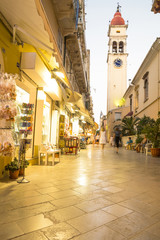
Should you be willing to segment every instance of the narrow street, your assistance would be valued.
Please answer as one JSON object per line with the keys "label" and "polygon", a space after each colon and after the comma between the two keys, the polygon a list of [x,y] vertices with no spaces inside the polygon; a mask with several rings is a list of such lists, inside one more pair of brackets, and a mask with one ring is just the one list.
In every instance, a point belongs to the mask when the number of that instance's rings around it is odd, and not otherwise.
{"label": "narrow street", "polygon": [[70,239],[79,240],[122,240],[126,239],[143,240],[160,240],[160,159],[120,148],[120,154],[115,154],[115,149],[106,144],[104,151],[98,146],[89,145],[86,150],[82,150],[78,156],[62,155],[61,161],[54,166],[30,166],[26,172],[26,178],[31,182],[24,184],[19,184],[15,181],[4,182],[0,182],[0,200],[1,204],[0,215],[0,239],[32,240],[66,240]]}

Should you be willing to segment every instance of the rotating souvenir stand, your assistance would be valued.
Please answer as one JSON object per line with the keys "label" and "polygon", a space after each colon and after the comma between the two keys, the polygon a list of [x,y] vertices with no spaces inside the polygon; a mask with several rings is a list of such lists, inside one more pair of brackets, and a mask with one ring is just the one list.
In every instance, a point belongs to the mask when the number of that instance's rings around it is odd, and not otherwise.
{"label": "rotating souvenir stand", "polygon": [[19,155],[19,161],[20,163],[23,167],[23,177],[22,179],[17,181],[19,183],[27,183],[30,182],[26,179],[25,178],[25,160],[26,150],[30,147],[31,143],[31,138],[28,136],[32,134],[32,128],[33,116],[33,112],[34,104],[23,103],[22,105],[21,114],[21,119],[20,128],[19,132],[21,136],[20,142]]}
{"label": "rotating souvenir stand", "polygon": [[2,173],[4,170],[4,166],[10,162],[14,152],[14,141],[12,136],[12,132],[14,128],[14,119],[17,113],[16,104],[15,102],[16,98],[16,81],[19,77],[17,74],[13,75],[14,74],[0,73],[0,156],[2,156],[0,163],[0,168]]}
{"label": "rotating souvenir stand", "polygon": [[79,147],[79,138],[77,137],[68,137],[70,138],[65,138],[65,153],[68,154],[74,153],[76,155],[78,153]]}

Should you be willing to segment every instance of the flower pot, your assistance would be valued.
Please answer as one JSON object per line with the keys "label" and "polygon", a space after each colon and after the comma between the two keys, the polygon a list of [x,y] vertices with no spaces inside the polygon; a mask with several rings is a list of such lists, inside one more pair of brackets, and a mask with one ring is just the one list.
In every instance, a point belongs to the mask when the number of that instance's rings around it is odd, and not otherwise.
{"label": "flower pot", "polygon": [[157,157],[160,156],[160,148],[151,148],[151,153],[153,157]]}
{"label": "flower pot", "polygon": [[13,173],[13,171],[9,171],[10,177],[12,179],[17,179],[19,175],[19,170],[15,170]]}

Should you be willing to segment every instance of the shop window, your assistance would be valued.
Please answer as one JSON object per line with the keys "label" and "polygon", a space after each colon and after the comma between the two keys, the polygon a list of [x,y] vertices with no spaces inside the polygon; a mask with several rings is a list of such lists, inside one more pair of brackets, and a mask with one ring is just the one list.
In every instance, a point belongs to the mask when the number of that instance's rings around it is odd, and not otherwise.
{"label": "shop window", "polygon": [[120,120],[121,120],[121,112],[115,112],[115,121]]}
{"label": "shop window", "polygon": [[121,40],[119,43],[119,52],[122,53],[124,52],[124,44]]}
{"label": "shop window", "polygon": [[43,111],[43,115],[42,130],[42,144],[48,144],[50,140],[50,103],[46,102],[44,102],[43,109],[44,107]]}
{"label": "shop window", "polygon": [[17,97],[16,95],[17,111],[17,115],[15,119],[15,131],[18,135],[20,127],[20,123],[21,113],[22,103],[29,103],[30,94],[21,88],[17,86],[16,87],[16,91]]}
{"label": "shop window", "polygon": [[112,51],[113,53],[117,53],[117,42],[115,41],[113,41],[112,47]]}

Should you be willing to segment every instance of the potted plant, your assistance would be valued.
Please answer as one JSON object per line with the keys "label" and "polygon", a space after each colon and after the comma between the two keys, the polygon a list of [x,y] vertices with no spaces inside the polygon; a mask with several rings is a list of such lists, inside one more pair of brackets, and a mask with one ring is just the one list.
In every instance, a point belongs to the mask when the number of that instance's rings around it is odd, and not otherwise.
{"label": "potted plant", "polygon": [[146,125],[144,129],[144,132],[147,138],[152,144],[153,148],[152,146],[151,151],[152,156],[156,157],[159,156],[160,156],[160,117],[159,117],[155,120],[156,119],[151,119]]}
{"label": "potted plant", "polygon": [[140,120],[139,118],[129,117],[124,117],[122,120],[121,124],[122,130],[122,134],[123,136],[128,135],[128,136],[135,135],[136,131],[136,127],[138,124]]}
{"label": "potted plant", "polygon": [[21,161],[20,163],[19,176],[23,176],[24,174],[25,167],[26,168],[27,168],[29,164],[28,160],[23,160],[25,161]]}
{"label": "potted plant", "polygon": [[10,162],[12,163],[10,163],[5,166],[5,170],[9,170],[9,175],[11,179],[17,179],[19,175],[19,163],[16,157],[15,157],[13,161]]}

